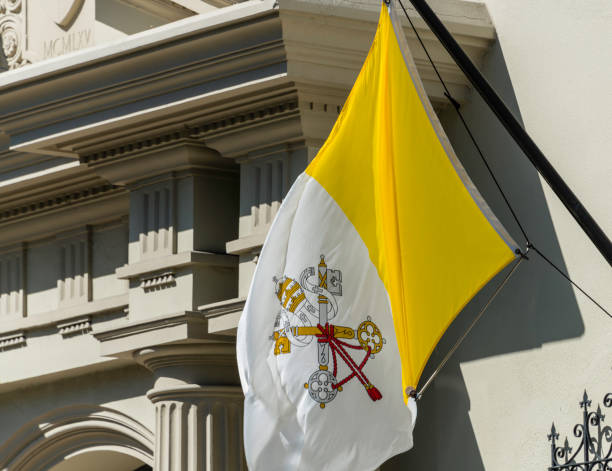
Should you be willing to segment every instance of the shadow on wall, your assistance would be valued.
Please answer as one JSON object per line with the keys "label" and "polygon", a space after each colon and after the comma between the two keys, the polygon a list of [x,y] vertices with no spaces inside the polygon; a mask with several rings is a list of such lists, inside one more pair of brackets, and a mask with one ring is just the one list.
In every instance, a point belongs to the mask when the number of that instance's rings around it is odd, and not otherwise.
{"label": "shadow on wall", "polygon": [[96,20],[108,27],[129,35],[133,34],[168,23],[164,19],[150,14],[138,8],[121,2],[117,0],[106,0],[102,2],[96,2],[95,8],[95,14]]}
{"label": "shadow on wall", "polygon": [[[487,312],[439,375],[419,404],[420,421],[416,425],[413,450],[389,460],[382,469],[388,471],[403,469],[452,470],[485,470],[469,416],[470,404],[468,392],[460,370],[460,363],[540,347],[545,343],[581,336],[585,329],[571,286],[533,253],[528,262],[522,264]],[[561,268],[565,267],[539,178],[536,171],[505,131],[477,93],[473,91],[471,101],[462,107],[465,118],[532,241]],[[467,135],[451,107],[441,113],[440,118],[458,156],[485,199],[518,243],[524,247],[524,239]],[[448,329],[430,359],[421,379],[421,384],[428,378],[458,337],[462,334],[504,276],[505,270],[473,299]],[[483,72],[518,118],[520,114],[500,45],[496,42],[484,61]]]}
{"label": "shadow on wall", "polygon": [[81,376],[38,385],[32,385],[15,393],[3,394],[0,406],[0,415],[2,419],[0,430],[0,460],[2,456],[2,446],[19,431],[22,426],[51,411],[67,407],[87,405],[108,404],[129,399],[134,401],[134,408],[150,406],[148,399],[142,396],[142,392],[152,388],[154,383],[153,375],[142,366],[130,365],[112,372],[103,371]]}

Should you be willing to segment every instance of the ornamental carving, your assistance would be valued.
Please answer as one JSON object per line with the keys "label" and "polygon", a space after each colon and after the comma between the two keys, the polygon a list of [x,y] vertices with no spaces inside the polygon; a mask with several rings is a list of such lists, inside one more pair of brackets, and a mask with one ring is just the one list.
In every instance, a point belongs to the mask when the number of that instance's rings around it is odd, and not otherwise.
{"label": "ornamental carving", "polygon": [[29,63],[24,56],[25,35],[24,20],[24,13],[25,8],[22,3],[22,0],[0,0],[0,36],[2,40],[2,51],[8,64],[9,69],[14,69]]}
{"label": "ornamental carving", "polygon": [[[563,445],[559,446],[559,435],[553,422],[548,439],[551,443],[550,447],[551,457],[551,465],[547,470],[552,471],[607,471],[612,470],[612,427],[604,424],[605,416],[602,411],[601,405],[597,404],[597,410],[592,410],[592,403],[585,389],[583,399],[578,405],[582,408],[583,422],[575,425],[573,431],[574,436],[579,439],[575,447],[570,447],[569,439],[565,438]],[[612,407],[612,393],[608,393],[604,396],[603,403],[604,407],[608,408]]]}
{"label": "ornamental carving", "polygon": [[11,13],[20,13],[22,8],[22,0],[0,0],[0,14]]}

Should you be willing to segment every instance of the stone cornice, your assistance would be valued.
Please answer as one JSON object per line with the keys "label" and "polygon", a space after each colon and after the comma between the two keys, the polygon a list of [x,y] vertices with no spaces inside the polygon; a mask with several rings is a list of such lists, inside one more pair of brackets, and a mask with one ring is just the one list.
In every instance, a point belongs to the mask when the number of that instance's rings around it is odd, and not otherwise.
{"label": "stone cornice", "polygon": [[3,208],[0,205],[0,225],[17,219],[21,219],[27,217],[34,217],[46,212],[59,209],[78,204],[85,204],[105,196],[113,196],[114,194],[126,191],[110,184],[100,184],[93,187],[76,190],[53,195],[51,194],[44,198],[40,198],[17,206],[14,203],[8,207]]}
{"label": "stone cornice", "polygon": [[20,201],[18,205],[6,205],[4,209],[0,209],[0,247],[16,243],[25,240],[34,240],[47,237],[52,234],[89,224],[99,224],[114,220],[120,216],[128,214],[129,200],[127,190],[107,184],[86,189],[82,189],[56,195],[50,193],[43,199],[30,200],[26,203]]}
{"label": "stone cornice", "polygon": [[177,175],[188,171],[204,173],[213,173],[220,177],[237,174],[237,166],[231,160],[222,158],[217,152],[195,139],[185,138],[183,133],[177,131],[157,139],[151,139],[150,145],[127,144],[110,151],[83,158],[83,163],[102,177],[114,184],[132,187],[140,182],[164,175],[173,174]]}
{"label": "stone cornice", "polygon": [[[90,166],[100,165],[107,161],[146,152],[150,152],[180,143],[199,142],[219,150],[226,156],[226,142],[235,142],[235,136],[248,129],[258,130],[257,137],[268,146],[278,124],[290,120],[297,123],[294,133],[300,135],[299,121],[300,113],[297,95],[293,86],[279,78],[268,81],[244,85],[243,96],[231,91],[223,92],[219,96],[206,94],[145,113],[137,113],[87,128],[77,129],[70,133],[51,137],[32,145],[62,154],[80,155],[80,161]],[[262,135],[264,128],[269,134]]]}
{"label": "stone cornice", "polygon": [[0,182],[0,208],[12,205],[14,201],[22,201],[27,202],[36,200],[50,194],[58,194],[70,190],[96,186],[107,183],[73,159],[56,161],[51,161],[48,168],[40,168],[39,162],[32,159],[30,155],[10,152],[0,156],[1,163],[7,163],[9,167],[0,168],[0,174],[3,178]]}
{"label": "stone cornice", "polygon": [[121,41],[93,48],[68,56],[63,56],[55,60],[41,62],[22,70],[5,73],[0,77],[0,88],[19,88],[37,81],[41,82],[56,74],[61,73],[67,70],[73,71],[91,67],[95,68],[119,57],[137,54],[144,51],[160,49],[170,42],[189,40],[195,37],[215,31],[220,28],[243,23],[247,21],[255,20],[259,17],[268,15],[276,9],[276,0],[256,0],[244,2],[231,7],[178,21],[129,36]]}
{"label": "stone cornice", "polygon": [[195,138],[202,139],[206,141],[217,138],[223,135],[238,132],[243,128],[256,126],[260,126],[264,123],[274,120],[279,120],[299,115],[299,111],[297,97],[284,102],[276,103],[270,103],[265,106],[237,113],[223,117],[213,121],[205,121],[200,124],[195,124],[190,127],[190,135]]}
{"label": "stone cornice", "polygon": [[[248,2],[177,22],[127,39],[121,46],[107,46],[59,60],[52,66],[35,65],[29,73],[21,72],[0,79],[0,129],[11,134],[11,148],[52,155],[93,158],[126,146],[149,146],[148,141],[179,134],[185,137],[185,125],[196,132],[194,137],[227,157],[238,157],[251,150],[265,147],[263,136],[269,141],[289,143],[301,140],[319,141],[325,138],[363,61],[375,27],[379,3],[373,2],[323,6],[318,0],[280,0],[278,5],[270,1]],[[433,3],[451,31],[477,62],[494,38],[494,31],[484,6],[458,0],[446,0]],[[416,22],[453,94],[461,101],[467,94],[467,82],[422,23]],[[433,100],[441,104],[444,98],[411,32],[407,31],[416,61]],[[304,107],[305,103],[316,103],[314,108]],[[287,105],[298,98],[299,106]]]}
{"label": "stone cornice", "polygon": [[0,77],[0,128],[12,136],[12,146],[38,138],[43,133],[48,135],[50,130],[69,129],[173,102],[194,95],[245,82],[240,73],[248,72],[250,76],[264,77],[282,72],[283,52],[280,23],[270,1],[258,1],[191,18],[135,35],[116,45],[96,48],[73,55],[72,60],[61,59],[54,62],[52,67],[43,63],[32,66],[29,73],[13,74],[7,73]]}
{"label": "stone cornice", "polygon": [[[287,51],[288,77],[296,82],[336,88],[348,91],[363,63],[375,29],[379,2],[366,2],[358,6],[347,3],[339,3],[325,9],[325,14],[321,14],[321,6],[317,9],[318,2],[307,0],[286,0],[280,3],[280,14],[283,25],[285,47]],[[460,44],[476,63],[480,62],[494,38],[494,29],[484,5],[454,0],[431,1],[433,7]],[[467,80],[417,14],[411,9],[410,14],[426,46],[453,95],[461,103],[467,98],[469,88]],[[412,29],[402,15],[404,31],[421,77],[430,98],[439,107],[448,103],[427,58]]]}
{"label": "stone cornice", "polygon": [[[85,166],[73,161],[66,163],[61,161],[55,165],[52,159],[50,167],[28,173],[25,169],[30,168],[26,163],[25,168],[20,170],[18,177],[8,178],[0,182],[0,247],[24,240],[30,241],[46,237],[54,233],[69,230],[73,227],[106,222],[128,212],[127,190],[113,185],[96,175]],[[4,154],[10,161],[20,158],[9,153]],[[23,155],[25,159],[30,159],[31,155]],[[77,215],[83,216],[82,220],[78,220]]]}

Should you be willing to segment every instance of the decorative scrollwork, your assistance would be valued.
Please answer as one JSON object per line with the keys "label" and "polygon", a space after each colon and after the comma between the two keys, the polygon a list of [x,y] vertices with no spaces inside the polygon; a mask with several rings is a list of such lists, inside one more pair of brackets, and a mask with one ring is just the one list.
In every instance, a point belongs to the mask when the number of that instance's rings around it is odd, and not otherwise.
{"label": "decorative scrollwork", "polygon": [[25,59],[24,48],[25,41],[24,22],[23,24],[24,9],[22,5],[22,0],[0,0],[0,36],[2,47],[2,52],[8,64],[9,69],[15,69],[30,62]]}
{"label": "decorative scrollwork", "polygon": [[22,8],[22,0],[0,0],[0,14],[9,13],[20,13]]}
{"label": "decorative scrollwork", "polygon": [[[551,465],[548,470],[587,471],[612,471],[612,427],[603,424],[605,417],[599,404],[595,411],[590,410],[592,403],[585,390],[582,400],[579,404],[583,411],[583,422],[575,425],[573,431],[574,436],[580,440],[580,445],[573,451],[566,437],[562,446],[558,446],[559,435],[553,423],[548,439],[551,443]],[[604,406],[608,408],[612,407],[612,393],[607,393],[602,401]]]}

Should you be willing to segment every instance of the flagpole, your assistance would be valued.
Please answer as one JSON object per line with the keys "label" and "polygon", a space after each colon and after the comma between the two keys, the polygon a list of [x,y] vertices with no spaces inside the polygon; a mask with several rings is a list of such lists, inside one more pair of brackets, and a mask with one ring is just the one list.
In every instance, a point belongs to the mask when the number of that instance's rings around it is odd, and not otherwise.
{"label": "flagpole", "polygon": [[612,267],[612,243],[594,219],[558,173],[485,78],[479,71],[429,6],[425,0],[410,0],[413,6],[428,25],[480,95],[498,118],[510,135],[523,151],[536,169],[555,193],[607,261]]}
{"label": "flagpole", "polygon": [[406,391],[407,396],[413,397],[416,399],[420,399],[431,383],[452,356],[487,310],[487,309],[504,287],[526,256],[522,255],[517,259],[512,268],[507,274],[495,290],[490,296],[485,304],[473,320],[470,325],[447,353],[443,359],[418,392],[416,390]]}

